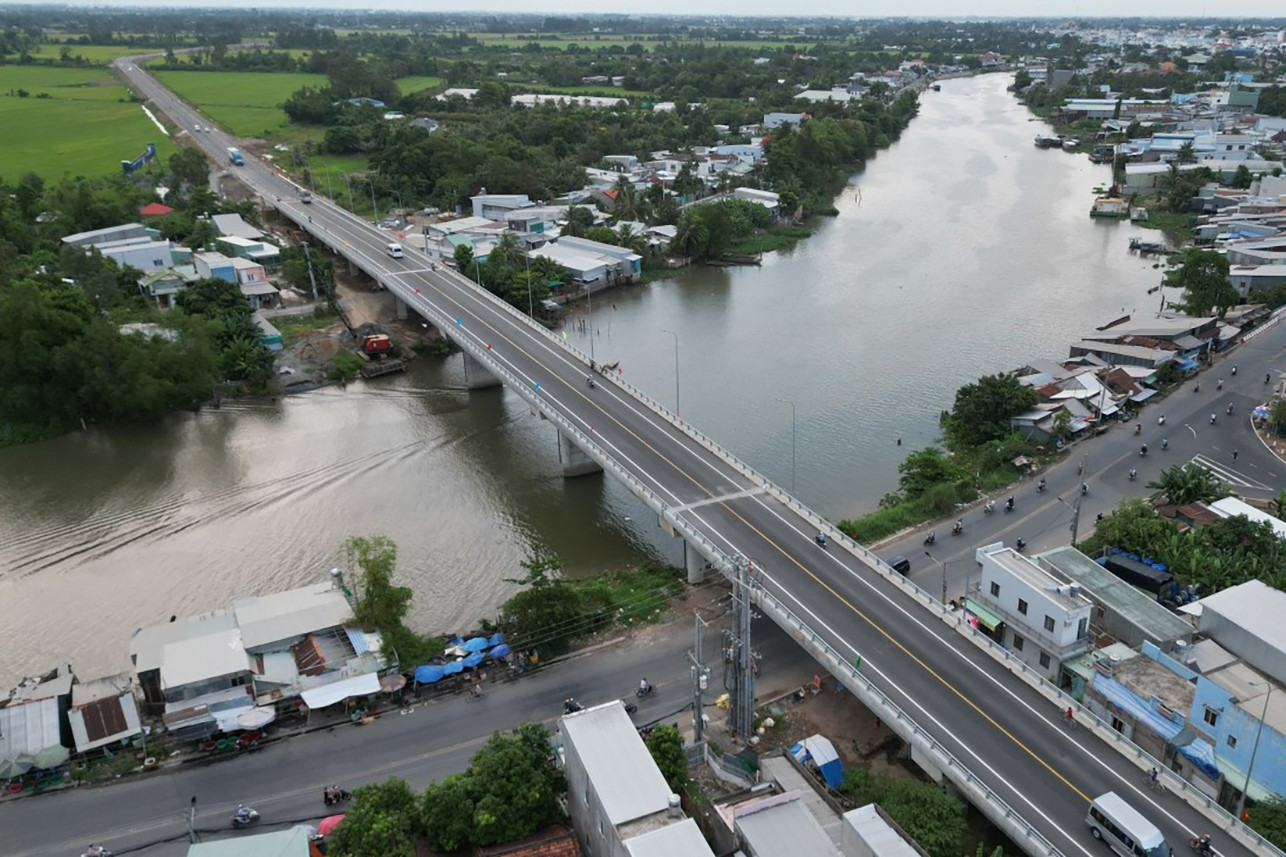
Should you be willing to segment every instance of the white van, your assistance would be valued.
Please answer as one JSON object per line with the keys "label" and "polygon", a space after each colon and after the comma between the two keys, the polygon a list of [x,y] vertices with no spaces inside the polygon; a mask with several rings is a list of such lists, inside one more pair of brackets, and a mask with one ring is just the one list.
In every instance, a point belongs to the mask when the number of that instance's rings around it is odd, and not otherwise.
{"label": "white van", "polygon": [[1171,857],[1171,850],[1159,830],[1113,791],[1092,800],[1086,820],[1094,837],[1105,842],[1121,857]]}
{"label": "white van", "polygon": [[386,251],[389,256],[393,258],[403,258],[403,247],[398,242],[391,242],[386,245]]}

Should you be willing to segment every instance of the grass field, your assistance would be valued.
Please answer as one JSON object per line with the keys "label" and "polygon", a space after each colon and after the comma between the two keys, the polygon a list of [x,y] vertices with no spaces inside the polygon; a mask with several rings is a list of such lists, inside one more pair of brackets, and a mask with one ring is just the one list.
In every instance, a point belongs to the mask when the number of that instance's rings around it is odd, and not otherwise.
{"label": "grass field", "polygon": [[438,77],[426,76],[410,76],[396,79],[395,83],[397,84],[401,93],[405,95],[440,86],[442,83],[442,79]]}
{"label": "grass field", "polygon": [[[475,33],[471,35],[487,47],[522,47],[535,42],[545,48],[565,48],[573,43],[581,48],[595,49],[617,46],[626,47],[637,44],[649,51],[660,42],[643,37],[631,39],[590,34],[544,35],[532,38],[486,33]],[[692,43],[724,47],[736,47],[760,50],[774,50],[790,45],[800,47],[816,44],[819,40],[814,37],[801,37],[794,39],[784,39],[779,41],[765,40],[665,39],[669,42]]]}
{"label": "grass field", "polygon": [[236,72],[158,71],[155,76],[166,86],[194,105],[222,127],[239,136],[269,137],[288,124],[288,118],[280,106],[294,91],[305,85],[325,86],[328,80],[322,75],[298,73]]}
{"label": "grass field", "polygon": [[523,84],[537,93],[559,93],[624,98],[647,98],[652,94],[644,91],[597,85],[565,86],[553,86],[536,83]]}
{"label": "grass field", "polygon": [[[72,175],[105,175],[117,172],[121,161],[137,157],[149,141],[157,145],[159,158],[167,158],[176,147],[148,118],[139,104],[127,101],[129,90],[105,70],[93,68],[66,69],[31,66],[0,66],[0,126],[9,132],[0,136],[0,169],[10,181],[29,171],[51,179]],[[25,98],[12,94],[21,89],[31,94]]]}
{"label": "grass field", "polygon": [[[69,45],[69,49],[73,58],[79,55],[84,57],[87,62],[97,65],[106,65],[118,57],[136,53],[150,52],[157,49],[151,48],[120,46],[78,45]],[[32,55],[37,60],[58,60],[63,45],[55,44],[41,44]],[[8,55],[7,59],[16,61],[16,55]]]}

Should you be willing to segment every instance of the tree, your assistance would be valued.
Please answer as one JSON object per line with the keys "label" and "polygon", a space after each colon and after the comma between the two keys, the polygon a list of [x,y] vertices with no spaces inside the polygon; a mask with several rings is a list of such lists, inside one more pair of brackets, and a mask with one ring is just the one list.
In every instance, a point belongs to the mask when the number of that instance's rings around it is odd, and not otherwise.
{"label": "tree", "polygon": [[584,237],[593,224],[594,220],[593,214],[590,209],[583,206],[570,206],[567,211],[567,221],[562,230],[562,234],[572,237]]}
{"label": "tree", "polygon": [[562,562],[547,546],[537,544],[530,547],[528,556],[521,565],[529,572],[524,578],[505,581],[529,587],[506,600],[498,612],[497,624],[505,630],[515,648],[541,646],[556,651],[561,650],[569,641],[591,629],[590,619],[584,615],[581,597],[573,587],[560,577]]}
{"label": "tree", "polygon": [[684,750],[682,737],[675,725],[663,724],[653,728],[646,739],[646,745],[671,790],[676,793],[681,792],[689,782],[687,758]]}
{"label": "tree", "polygon": [[[474,825],[469,838],[473,845],[483,847],[511,841],[531,835],[561,817],[558,795],[566,787],[553,764],[548,745],[548,734],[542,725],[527,724],[545,734],[544,746],[537,749],[530,740],[515,734],[495,734],[475,755],[469,770],[471,793],[474,797]],[[561,784],[563,789],[555,790],[554,784]]]}
{"label": "tree", "polygon": [[463,275],[471,279],[477,276],[474,264],[474,253],[471,246],[464,244],[458,244],[453,251],[453,260],[457,271]]}
{"label": "tree", "polygon": [[183,147],[169,157],[169,166],[171,171],[180,182],[190,187],[205,186],[209,179],[209,163],[203,152],[197,148]]}
{"label": "tree", "polygon": [[329,854],[341,857],[414,857],[414,842],[420,822],[415,795],[404,780],[392,777],[383,783],[359,787],[355,790],[343,821],[329,839]]}
{"label": "tree", "polygon": [[1190,462],[1180,466],[1164,468],[1156,481],[1149,482],[1147,487],[1155,491],[1151,499],[1156,502],[1164,498],[1168,503],[1175,505],[1185,505],[1198,502],[1211,502],[1229,496],[1230,491],[1227,485],[1210,471]]}
{"label": "tree", "polygon": [[1177,162],[1181,164],[1189,164],[1197,162],[1194,148],[1191,142],[1186,142],[1180,146],[1176,156]]}
{"label": "tree", "polygon": [[937,447],[927,447],[909,454],[898,467],[900,488],[905,497],[910,500],[916,500],[936,486],[944,484],[953,484],[968,479],[968,474],[943,450]]}
{"label": "tree", "polygon": [[422,796],[420,803],[420,822],[426,837],[434,850],[441,852],[453,852],[462,849],[470,842],[475,809],[470,787],[470,778],[468,774],[452,774],[441,781],[430,784]]}
{"label": "tree", "polygon": [[1280,796],[1274,796],[1264,801],[1257,801],[1249,811],[1249,817],[1248,824],[1257,832],[1263,836],[1280,849],[1286,849],[1286,802]]}
{"label": "tree", "polygon": [[1162,284],[1168,288],[1181,288],[1183,292],[1181,302],[1172,304],[1191,316],[1203,316],[1213,311],[1221,317],[1229,307],[1236,305],[1239,299],[1238,291],[1231,283],[1228,276],[1230,267],[1226,257],[1218,252],[1193,248],[1185,252],[1179,266],[1166,274]]}
{"label": "tree", "polygon": [[413,594],[409,587],[395,586],[392,582],[397,553],[396,545],[386,536],[378,535],[371,537],[352,537],[344,544],[344,556],[349,570],[357,572],[358,578],[354,608],[355,621],[364,629],[377,630],[401,624]]}
{"label": "tree", "polygon": [[1253,177],[1247,166],[1244,164],[1239,164],[1232,177],[1228,182],[1228,186],[1237,189],[1249,189],[1253,181]]}
{"label": "tree", "polygon": [[983,376],[978,382],[967,384],[957,391],[952,410],[944,416],[944,425],[948,441],[963,448],[977,447],[989,441],[1003,438],[1012,432],[1009,422],[1010,418],[1032,408],[1039,401],[1035,390],[1021,383],[1016,376],[1005,374]]}

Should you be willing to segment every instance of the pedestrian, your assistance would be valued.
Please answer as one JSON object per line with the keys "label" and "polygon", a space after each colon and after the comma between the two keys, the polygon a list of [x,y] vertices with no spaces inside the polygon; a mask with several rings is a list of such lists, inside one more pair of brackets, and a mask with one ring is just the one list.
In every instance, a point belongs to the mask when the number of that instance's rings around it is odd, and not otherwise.
{"label": "pedestrian", "polygon": [[902,440],[899,436],[896,443],[897,447],[902,445]]}
{"label": "pedestrian", "polygon": [[1234,449],[1232,453],[1232,457],[1235,462],[1238,458],[1239,453],[1238,450]]}

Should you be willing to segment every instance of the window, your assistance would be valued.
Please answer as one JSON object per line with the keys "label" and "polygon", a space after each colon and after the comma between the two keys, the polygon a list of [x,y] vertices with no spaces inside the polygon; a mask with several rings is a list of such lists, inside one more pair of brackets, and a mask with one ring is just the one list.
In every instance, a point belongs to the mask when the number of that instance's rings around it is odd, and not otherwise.
{"label": "window", "polygon": [[1123,733],[1125,729],[1125,724],[1122,720],[1115,716],[1111,717],[1111,728],[1119,733]]}
{"label": "window", "polygon": [[995,582],[991,582],[990,587],[990,593],[992,597],[998,597],[1000,593],[1000,588],[999,583]]}
{"label": "window", "polygon": [[1203,718],[1204,722],[1213,727],[1217,725],[1220,712],[1207,706],[1204,711]]}
{"label": "window", "polygon": [[1229,734],[1227,737],[1226,742],[1229,748],[1235,748],[1237,745],[1237,740],[1235,735]]}
{"label": "window", "polygon": [[1085,637],[1087,633],[1087,619],[1083,618],[1078,621],[1077,640]]}
{"label": "window", "polygon": [[1044,627],[1046,631],[1053,632],[1055,628],[1055,621],[1052,616],[1046,615],[1044,618]]}
{"label": "window", "polygon": [[1051,659],[1049,654],[1042,652],[1039,657],[1039,663],[1042,668],[1049,668],[1051,663]]}
{"label": "window", "polygon": [[1020,636],[1015,634],[1013,638],[1013,648],[1017,651],[1022,651],[1024,644],[1024,639]]}
{"label": "window", "polygon": [[1021,614],[1026,615],[1028,611],[1028,605],[1026,601],[1022,599],[1018,599],[1018,612]]}

